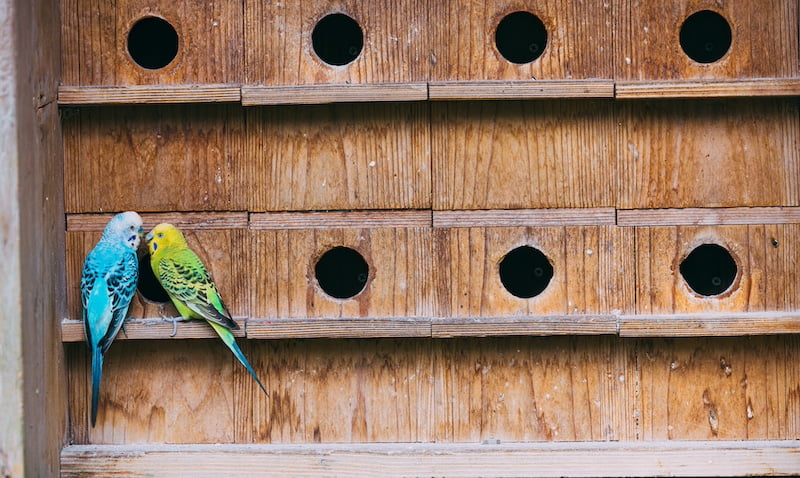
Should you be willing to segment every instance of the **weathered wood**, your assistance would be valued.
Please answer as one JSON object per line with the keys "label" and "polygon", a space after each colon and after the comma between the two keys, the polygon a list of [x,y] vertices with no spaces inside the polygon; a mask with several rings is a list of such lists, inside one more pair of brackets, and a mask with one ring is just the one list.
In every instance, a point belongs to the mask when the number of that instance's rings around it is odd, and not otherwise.
{"label": "weathered wood", "polygon": [[353,227],[362,228],[370,228],[391,227],[395,228],[412,227],[430,227],[432,222],[431,211],[419,210],[388,210],[384,211],[361,211],[291,212],[255,213],[250,214],[250,228],[254,230],[324,229]]}
{"label": "weathered wood", "polygon": [[[185,339],[218,338],[216,333],[205,321],[182,321],[177,323],[175,336],[171,337],[173,323],[160,318],[129,318],[125,323],[125,332],[121,331],[115,340],[171,339]],[[61,321],[61,342],[83,342],[85,337],[83,324],[81,320],[65,319]],[[240,328],[232,331],[234,336],[243,338],[246,334],[245,329],[246,321],[245,317],[234,317],[234,321],[238,324]]]}
{"label": "weathered wood", "polygon": [[617,145],[619,180],[617,207],[624,209],[653,208],[726,207],[761,206],[797,206],[800,202],[800,189],[795,179],[800,175],[800,154],[796,145],[800,140],[800,114],[795,99],[762,98],[757,99],[700,100],[622,102],[618,104],[620,126],[617,133]]}
{"label": "weathered wood", "polygon": [[[170,223],[179,228],[185,227],[196,230],[231,229],[244,229],[248,227],[249,220],[247,212],[207,212],[193,213],[165,212],[163,213],[141,213],[144,229],[148,230],[158,224],[165,222]],[[66,218],[67,232],[91,232],[100,233],[114,214],[68,214]]]}
{"label": "weathered wood", "polygon": [[424,83],[394,83],[360,84],[356,83],[343,85],[313,85],[291,86],[246,86],[242,88],[241,97],[243,106],[272,105],[320,104],[354,102],[388,102],[419,101],[428,100],[428,85]]}
{"label": "weathered wood", "polygon": [[98,105],[199,103],[240,102],[242,98],[241,90],[238,85],[193,85],[152,85],[130,86],[69,86],[61,85],[58,89],[58,105]]}
{"label": "weathered wood", "polygon": [[506,210],[502,209],[488,210],[439,210],[433,211],[433,227],[505,227],[540,226],[595,225],[615,225],[615,210],[611,208],[550,208],[548,209],[518,209]]}
{"label": "weathered wood", "polygon": [[[430,3],[429,10],[430,76],[433,81],[452,80],[554,80],[602,78],[613,78],[613,29],[609,27],[615,19],[613,3],[594,0],[579,3],[551,0],[536,2],[471,2],[464,0],[450,0]],[[539,17],[544,24],[548,35],[547,44],[541,56],[535,61],[525,64],[514,64],[503,58],[495,46],[495,31],[498,23],[508,14],[520,10],[528,11]]]}
{"label": "weathered wood", "polygon": [[796,207],[733,207],[729,208],[633,209],[621,209],[616,211],[617,225],[622,226],[666,226],[721,225],[777,224],[800,223],[800,208]]}
{"label": "weathered wood", "polygon": [[615,89],[613,80],[550,80],[528,81],[477,81],[473,80],[453,81],[433,81],[429,83],[429,99],[434,100],[515,100],[549,98],[613,98]]}
{"label": "weathered wood", "polygon": [[473,336],[479,337],[513,335],[531,336],[542,335],[590,335],[617,334],[617,318],[612,315],[587,315],[577,316],[573,315],[551,316],[472,318],[467,317],[449,318],[432,318],[431,333],[433,337],[438,338]]}
{"label": "weathered wood", "polygon": [[613,130],[613,102],[600,100],[579,101],[437,102],[431,105],[431,153],[435,174],[433,178],[433,206],[435,210],[527,208],[593,208],[614,206],[616,196],[616,162],[608,159],[614,157]]}
{"label": "weathered wood", "polygon": [[[667,2],[633,2],[629,0],[614,0],[613,7],[618,19],[615,23],[614,61],[615,65],[614,77],[618,80],[678,80],[701,79],[708,80],[766,78],[796,78],[800,72],[798,61],[798,5],[795,0],[731,2],[716,2],[712,0],[678,0]],[[712,10],[722,15],[731,26],[732,44],[726,55],[717,62],[704,64],[694,62],[683,51],[679,43],[679,28],[689,15],[701,10]]]}
{"label": "weathered wood", "polygon": [[415,337],[431,337],[431,319],[426,317],[389,317],[385,318],[344,318],[252,319],[247,320],[247,337],[252,339],[321,338],[352,338]]}
{"label": "weathered wood", "polygon": [[788,312],[751,312],[749,313],[703,314],[636,315],[623,315],[619,317],[619,334],[623,337],[658,337],[727,336],[750,335],[779,334],[793,334],[800,333],[800,314]]}
{"label": "weathered wood", "polygon": [[65,200],[67,213],[89,213],[130,210],[142,212],[191,211],[246,211],[248,190],[241,185],[247,184],[243,142],[244,118],[241,108],[228,105],[165,105],[161,106],[122,106],[113,108],[91,107],[65,110],[62,116],[64,132],[64,173],[67,187]]}
{"label": "weathered wood", "polygon": [[670,81],[649,82],[645,81],[620,81],[615,84],[615,97],[619,99],[662,98],[711,98],[734,97],[785,96],[800,96],[800,78],[765,78],[746,80],[742,79],[722,81],[718,80]]}
{"label": "weathered wood", "polygon": [[250,212],[277,211],[374,209],[428,209],[431,203],[430,143],[428,106],[420,103],[384,103],[250,108],[246,110],[247,134],[245,175],[238,187],[250,193],[249,208]]}

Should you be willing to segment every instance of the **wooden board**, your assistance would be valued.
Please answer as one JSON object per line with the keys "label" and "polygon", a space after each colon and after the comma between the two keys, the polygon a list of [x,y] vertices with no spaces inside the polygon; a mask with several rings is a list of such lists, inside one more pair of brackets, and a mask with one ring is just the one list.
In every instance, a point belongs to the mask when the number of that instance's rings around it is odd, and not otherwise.
{"label": "wooden board", "polygon": [[[91,0],[66,0],[61,4],[62,56],[62,85],[96,85],[101,86],[124,85],[185,84],[191,83],[210,84],[241,84],[244,77],[243,38],[242,26],[244,13],[242,2],[221,2],[181,0],[148,0],[141,2],[124,1],[116,2],[95,2]],[[145,69],[135,63],[128,52],[127,41],[129,31],[136,22],[147,15],[162,18],[171,24],[178,34],[178,50],[176,58],[167,66],[158,70]]]}
{"label": "wooden board", "polygon": [[[426,3],[416,0],[383,0],[370,2],[316,0],[308,2],[264,2],[256,0],[244,1],[245,10],[244,37],[246,68],[246,85],[281,85],[369,83],[390,83],[428,80],[428,47]],[[331,13],[346,14],[358,23],[364,35],[362,52],[352,63],[342,66],[333,66],[323,63],[313,50],[311,39],[312,31],[319,20]]]}
{"label": "wooden board", "polygon": [[[645,227],[636,228],[636,313],[641,314],[662,314],[708,312],[791,311],[800,306],[800,293],[797,289],[797,236],[800,231],[800,225],[785,225]],[[729,251],[737,265],[738,275],[730,289],[718,296],[704,297],[692,291],[682,277],[679,271],[681,261],[696,247],[704,243],[719,244]]]}
{"label": "wooden board", "polygon": [[[613,3],[593,0],[578,3],[550,0],[536,2],[525,0],[506,0],[498,2],[471,2],[464,0],[448,0],[429,3],[431,80],[513,80],[613,78],[613,61],[612,23],[615,17]],[[509,62],[498,51],[494,41],[496,26],[506,15],[516,11],[527,11],[539,17],[548,32],[547,44],[541,56],[533,62],[521,65]]]}
{"label": "wooden board", "polygon": [[58,105],[86,105],[147,104],[196,103],[241,102],[241,88],[237,85],[192,85],[153,85],[131,86],[60,86],[58,90]]}
{"label": "wooden board", "polygon": [[[616,35],[615,78],[619,80],[676,79],[702,78],[707,79],[783,77],[798,77],[798,3],[794,0],[731,2],[719,2],[712,0],[678,0],[667,2],[642,2],[634,0],[614,0],[614,9],[620,21],[615,22]],[[679,43],[680,27],[688,16],[700,10],[711,10],[720,14],[729,22],[732,33],[732,44],[727,54],[717,62],[706,64],[696,63],[685,55]]]}
{"label": "wooden board", "polygon": [[617,142],[619,181],[617,206],[621,208],[669,208],[767,206],[797,206],[800,202],[798,183],[800,158],[797,146],[800,124],[797,101],[791,99],[761,99],[648,101],[619,103]]}
{"label": "wooden board", "polygon": [[435,210],[526,208],[581,208],[614,206],[616,197],[616,167],[613,138],[613,102],[596,100],[592,101],[567,101],[444,102],[431,104],[431,152],[433,160],[433,206]]}
{"label": "wooden board", "polygon": [[240,186],[246,184],[243,145],[244,120],[241,108],[223,105],[171,105],[167,106],[137,106],[113,108],[91,107],[65,110],[62,115],[64,135],[64,172],[66,188],[66,208],[68,213],[135,211],[179,211],[246,210],[247,191]]}
{"label": "wooden board", "polygon": [[252,195],[249,211],[380,209],[413,209],[430,208],[431,177],[429,119],[427,105],[416,103],[388,103],[384,104],[345,104],[310,106],[264,107],[246,109],[247,137],[245,155],[248,159],[245,164],[246,177],[239,184]]}

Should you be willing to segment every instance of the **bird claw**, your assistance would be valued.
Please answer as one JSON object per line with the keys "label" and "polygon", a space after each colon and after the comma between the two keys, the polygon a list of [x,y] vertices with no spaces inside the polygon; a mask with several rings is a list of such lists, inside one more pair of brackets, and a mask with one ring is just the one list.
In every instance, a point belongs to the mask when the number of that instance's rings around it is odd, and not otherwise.
{"label": "bird claw", "polygon": [[173,326],[172,333],[168,336],[173,337],[177,334],[177,324],[178,320],[183,321],[182,317],[169,318],[165,316],[167,315],[162,314],[162,320],[167,321],[172,323]]}
{"label": "bird claw", "polygon": [[122,331],[126,339],[128,338],[127,332],[126,332],[124,320],[121,326],[122,330]]}

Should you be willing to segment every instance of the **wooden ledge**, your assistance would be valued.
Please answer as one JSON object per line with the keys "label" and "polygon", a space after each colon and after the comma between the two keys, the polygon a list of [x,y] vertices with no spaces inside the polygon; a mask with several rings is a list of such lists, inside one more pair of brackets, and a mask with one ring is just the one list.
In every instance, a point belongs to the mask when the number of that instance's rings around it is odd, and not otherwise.
{"label": "wooden ledge", "polygon": [[643,315],[619,315],[619,336],[624,337],[708,337],[758,335],[791,334],[800,333],[800,312],[750,312],[744,313],[685,314]]}
{"label": "wooden ledge", "polygon": [[250,228],[257,230],[316,229],[345,228],[402,228],[431,227],[432,221],[432,214],[430,210],[370,210],[364,211],[299,212],[276,212],[254,213],[250,214]]}
{"label": "wooden ledge", "polygon": [[800,78],[765,78],[763,79],[720,80],[664,81],[620,81],[616,83],[616,98],[621,99],[676,98],[711,98],[734,97],[785,96],[800,96]]}
{"label": "wooden ledge", "polygon": [[58,104],[63,105],[100,105],[123,104],[163,104],[196,103],[241,102],[241,90],[240,85],[223,84],[219,85],[190,84],[188,85],[158,85],[124,86],[58,86]]}
{"label": "wooden ledge", "polygon": [[[158,224],[164,222],[170,223],[179,228],[190,228],[194,230],[215,229],[247,229],[249,220],[247,212],[202,212],[144,213],[139,213],[143,221],[143,227],[146,231]],[[68,233],[81,231],[88,232],[102,231],[107,223],[115,214],[67,214],[66,225]]]}
{"label": "wooden ledge", "polygon": [[485,444],[423,443],[252,445],[68,445],[61,452],[61,477],[153,476],[174,477],[190,475],[195,478],[233,476],[373,476],[377,473],[384,477],[407,476],[479,476],[486,477],[537,476],[544,477],[597,476],[727,476],[796,475],[800,470],[800,442],[793,440],[775,441],[695,441],[510,443]]}
{"label": "wooden ledge", "polygon": [[429,99],[434,100],[490,100],[564,98],[614,98],[614,80],[592,80],[544,80],[522,81],[445,81],[429,83]]}
{"label": "wooden ledge", "polygon": [[423,101],[428,99],[428,84],[424,83],[389,83],[367,84],[330,84],[287,86],[243,86],[241,90],[241,98],[243,106],[270,105],[288,105],[342,103],[347,102],[390,102]]}
{"label": "wooden ledge", "polygon": [[444,228],[469,227],[521,227],[544,226],[587,225],[614,225],[616,220],[614,208],[552,208],[548,209],[466,210],[433,211],[433,226]]}
{"label": "wooden ledge", "polygon": [[250,319],[247,323],[247,337],[251,339],[325,338],[369,338],[412,337],[431,337],[431,319],[426,317],[393,317],[391,318],[313,318],[291,319]]}
{"label": "wooden ledge", "polygon": [[[195,339],[218,338],[216,332],[204,321],[194,321],[177,322],[176,333],[175,337],[170,336],[173,329],[173,324],[160,318],[142,319],[129,319],[125,321],[125,332],[120,331],[115,340],[164,339]],[[85,342],[83,324],[81,320],[63,319],[61,325],[62,342]],[[232,331],[235,337],[246,337],[246,319],[242,317],[234,317],[235,322],[239,325],[239,329]]]}
{"label": "wooden ledge", "polygon": [[670,209],[643,209],[617,210],[617,225],[622,226],[651,226],[718,225],[780,224],[800,223],[800,207],[734,207],[730,208],[692,208]]}
{"label": "wooden ledge", "polygon": [[584,335],[615,335],[617,331],[617,318],[612,315],[563,315],[561,316],[489,317],[452,318],[436,318],[432,319],[431,333],[433,338],[505,336],[511,335],[518,336]]}

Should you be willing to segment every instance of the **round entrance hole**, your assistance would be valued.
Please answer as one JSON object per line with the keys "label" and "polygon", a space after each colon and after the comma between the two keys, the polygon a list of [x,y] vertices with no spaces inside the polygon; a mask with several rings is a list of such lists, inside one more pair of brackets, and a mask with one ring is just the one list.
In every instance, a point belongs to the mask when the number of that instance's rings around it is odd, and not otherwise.
{"label": "round entrance hole", "polygon": [[703,296],[715,296],[721,294],[730,288],[736,278],[738,270],[736,263],[728,250],[716,244],[702,244],[691,251],[680,265],[680,272],[683,278],[692,290],[696,293]]}
{"label": "round entrance hole", "polygon": [[547,288],[553,276],[553,268],[548,258],[539,250],[530,246],[520,246],[508,252],[500,262],[499,267],[500,280],[504,287],[513,295],[520,298],[531,298],[539,295]]}
{"label": "round entrance hole", "polygon": [[731,46],[732,38],[731,28],[727,20],[719,13],[709,10],[701,10],[691,15],[685,20],[680,29],[680,45],[686,55],[696,62],[706,64],[718,61],[725,55]]}
{"label": "round entrance hole", "polygon": [[153,70],[161,69],[171,63],[177,55],[179,42],[176,30],[168,21],[158,17],[145,17],[134,24],[128,35],[127,44],[128,52],[136,64],[143,68]]}
{"label": "round entrance hole", "polygon": [[322,255],[315,265],[315,274],[317,281],[324,292],[332,297],[340,299],[349,299],[359,294],[365,288],[369,275],[369,266],[361,254],[354,250],[343,246],[338,246],[329,250]]}
{"label": "round entrance hole", "polygon": [[139,274],[137,288],[142,297],[149,302],[160,303],[165,303],[170,301],[169,295],[161,285],[155,276],[150,263],[150,255],[146,254],[139,259]]}
{"label": "round entrance hole", "polygon": [[495,41],[497,49],[504,58],[510,62],[518,64],[530,63],[541,56],[546,46],[548,37],[547,31],[542,21],[534,14],[524,11],[516,11],[504,17],[497,26],[495,34]]}
{"label": "round entrance hole", "polygon": [[360,26],[353,18],[341,13],[334,13],[326,16],[319,20],[312,32],[312,47],[317,56],[326,64],[338,66],[346,65],[354,61],[360,54],[363,48],[363,32]]}

